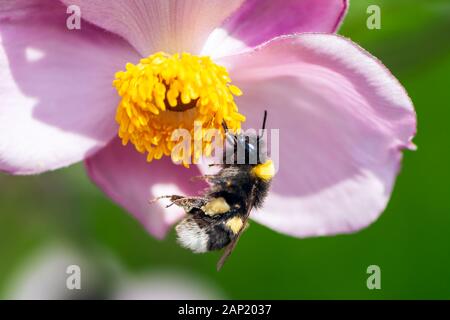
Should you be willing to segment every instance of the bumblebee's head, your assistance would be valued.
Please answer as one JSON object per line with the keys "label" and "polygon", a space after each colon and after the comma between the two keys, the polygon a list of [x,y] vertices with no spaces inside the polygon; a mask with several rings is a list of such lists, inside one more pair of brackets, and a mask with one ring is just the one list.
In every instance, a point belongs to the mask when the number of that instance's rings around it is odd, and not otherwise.
{"label": "bumblebee's head", "polygon": [[263,138],[267,116],[267,110],[264,114],[262,129],[260,134],[254,133],[246,133],[234,134],[229,132],[225,122],[223,124],[226,133],[227,147],[225,148],[226,152],[224,154],[224,163],[229,164],[239,164],[256,165],[264,163],[268,160],[267,152],[265,142]]}

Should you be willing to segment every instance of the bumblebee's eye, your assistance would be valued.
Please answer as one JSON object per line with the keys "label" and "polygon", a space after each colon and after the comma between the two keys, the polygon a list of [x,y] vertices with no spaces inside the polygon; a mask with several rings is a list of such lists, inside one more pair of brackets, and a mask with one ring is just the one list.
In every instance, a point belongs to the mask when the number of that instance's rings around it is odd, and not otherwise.
{"label": "bumblebee's eye", "polygon": [[247,138],[245,144],[246,161],[244,162],[247,164],[257,164],[258,162],[259,155],[258,154],[259,151],[257,141],[248,137]]}
{"label": "bumblebee's eye", "polygon": [[227,139],[228,145],[226,149],[228,151],[224,155],[224,160],[231,159],[235,159],[231,161],[236,164],[250,164],[252,165],[260,163],[265,159],[261,154],[261,142],[256,135],[227,135]]}
{"label": "bumblebee's eye", "polygon": [[234,145],[236,141],[235,135],[231,133],[226,133],[226,140],[229,146],[234,146]]}
{"label": "bumblebee's eye", "polygon": [[242,146],[246,146],[247,142],[248,144],[247,137],[244,135],[238,135],[237,137],[237,141],[238,145]]}
{"label": "bumblebee's eye", "polygon": [[246,148],[248,151],[254,153],[252,152],[257,152],[257,147],[254,145],[250,143],[247,143],[246,146]]}

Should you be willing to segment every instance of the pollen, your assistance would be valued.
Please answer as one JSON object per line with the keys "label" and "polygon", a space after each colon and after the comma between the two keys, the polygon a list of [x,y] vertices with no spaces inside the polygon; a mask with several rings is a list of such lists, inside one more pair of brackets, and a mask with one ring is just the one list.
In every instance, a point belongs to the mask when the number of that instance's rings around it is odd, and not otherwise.
{"label": "pollen", "polygon": [[256,166],[252,169],[253,174],[259,178],[265,181],[269,181],[274,177],[275,173],[275,169],[273,161],[269,159],[264,163],[260,164]]}
{"label": "pollen", "polygon": [[237,216],[235,216],[227,221],[226,224],[231,230],[234,234],[236,234],[241,230],[243,226],[243,222],[241,218]]}
{"label": "pollen", "polygon": [[[201,134],[205,135],[206,129],[217,129],[224,135],[222,124],[224,121],[230,130],[238,131],[245,118],[239,111],[233,97],[242,95],[242,91],[233,84],[225,67],[215,64],[210,57],[202,56],[196,56],[186,53],[170,55],[160,52],[140,60],[136,65],[130,63],[126,64],[126,70],[117,72],[113,84],[121,98],[116,114],[116,120],[119,125],[118,134],[124,146],[131,142],[136,150],[147,155],[147,162],[170,155],[174,161],[186,159],[186,154],[171,154],[178,141],[173,141],[172,134],[177,129],[184,129],[189,131],[192,145],[198,137],[198,133],[194,133],[194,123],[200,123],[202,127]],[[211,154],[211,142],[203,139],[200,147],[207,156]],[[190,148],[188,152],[188,159],[195,161],[199,156]]]}

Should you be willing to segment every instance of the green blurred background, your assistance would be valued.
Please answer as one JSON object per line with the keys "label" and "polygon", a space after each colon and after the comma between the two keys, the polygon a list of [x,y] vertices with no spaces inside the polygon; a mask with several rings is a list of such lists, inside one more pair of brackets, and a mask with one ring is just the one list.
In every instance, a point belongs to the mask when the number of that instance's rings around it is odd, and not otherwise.
{"label": "green blurred background", "polygon": [[[357,234],[309,239],[298,239],[279,234],[255,223],[248,230],[231,258],[221,272],[214,271],[218,254],[194,255],[176,245],[173,231],[163,242],[149,236],[136,221],[102,194],[88,179],[81,164],[60,171],[32,177],[15,177],[0,175],[0,297],[7,297],[6,287],[18,268],[26,262],[29,256],[49,244],[62,243],[81,252],[104,269],[101,251],[116,260],[132,275],[155,270],[177,270],[197,275],[221,291],[225,297],[240,299],[379,299],[384,298],[407,299],[450,299],[450,52],[450,0],[353,0],[347,17],[340,33],[350,38],[379,58],[396,75],[406,88],[415,104],[418,115],[419,129],[415,142],[419,148],[417,152],[406,152],[403,167],[387,210],[375,224]],[[366,26],[367,8],[371,3],[380,5],[382,12],[382,30],[368,30]],[[381,290],[368,290],[366,286],[366,269],[371,263],[381,267]]]}

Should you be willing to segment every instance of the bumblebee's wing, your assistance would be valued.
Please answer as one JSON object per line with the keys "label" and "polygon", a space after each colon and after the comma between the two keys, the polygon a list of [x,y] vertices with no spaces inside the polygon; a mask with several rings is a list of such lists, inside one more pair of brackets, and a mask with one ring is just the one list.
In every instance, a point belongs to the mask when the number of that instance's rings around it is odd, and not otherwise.
{"label": "bumblebee's wing", "polygon": [[255,186],[253,186],[247,205],[247,211],[242,219],[243,223],[241,228],[235,237],[225,249],[223,254],[219,260],[217,264],[217,271],[220,271],[226,261],[233,251],[239,239],[246,227],[250,214],[251,210],[252,210],[255,196],[254,194],[255,190]]}

